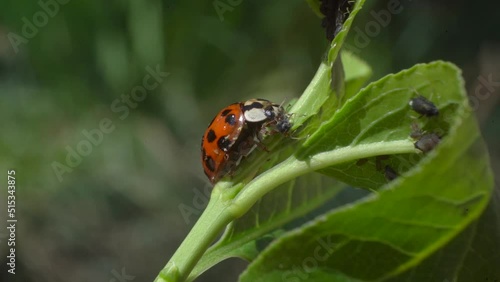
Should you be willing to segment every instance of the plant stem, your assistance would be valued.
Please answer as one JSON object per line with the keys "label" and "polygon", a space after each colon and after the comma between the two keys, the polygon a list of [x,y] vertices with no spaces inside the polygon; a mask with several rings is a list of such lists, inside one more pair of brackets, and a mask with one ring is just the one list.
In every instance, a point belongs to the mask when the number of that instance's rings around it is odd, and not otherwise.
{"label": "plant stem", "polygon": [[234,195],[235,187],[231,187],[225,183],[214,188],[209,204],[191,231],[155,280],[155,282],[171,282],[184,281],[211,244],[227,224],[243,215],[264,195],[276,187],[297,177],[323,168],[359,159],[382,155],[416,153],[412,140],[401,140],[399,141],[381,142],[342,148],[317,154],[306,160],[298,160],[293,155],[281,163],[263,173],[247,184],[238,194]]}
{"label": "plant stem", "polygon": [[202,256],[217,236],[234,218],[228,211],[227,208],[230,202],[218,190],[214,190],[210,200],[206,208],[190,232],[179,247],[170,260],[155,280],[155,282],[165,282],[184,281]]}
{"label": "plant stem", "polygon": [[286,160],[270,169],[257,177],[245,186],[235,199],[233,204],[229,207],[231,211],[236,217],[240,217],[250,209],[256,201],[275,187],[304,174],[335,165],[359,159],[382,155],[412,153],[416,152],[414,145],[410,140],[399,140],[401,141],[382,142],[363,145],[357,145],[353,147],[345,147],[331,151],[320,153],[306,160],[299,160],[292,156]]}

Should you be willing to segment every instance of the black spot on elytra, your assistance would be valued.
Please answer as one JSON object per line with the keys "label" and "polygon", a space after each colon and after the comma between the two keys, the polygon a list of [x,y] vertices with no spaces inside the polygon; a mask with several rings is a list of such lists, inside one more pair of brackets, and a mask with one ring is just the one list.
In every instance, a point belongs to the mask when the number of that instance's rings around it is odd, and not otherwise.
{"label": "black spot on elytra", "polygon": [[212,172],[216,171],[215,170],[215,163],[212,157],[204,155],[204,160],[206,168]]}
{"label": "black spot on elytra", "polygon": [[236,122],[236,119],[234,114],[233,114],[226,116],[225,121],[232,126],[234,126]]}
{"label": "black spot on elytra", "polygon": [[216,135],[214,131],[215,130],[210,129],[209,132],[208,132],[206,137],[208,142],[211,143],[215,140],[217,136]]}
{"label": "black spot on elytra", "polygon": [[223,111],[222,110],[221,117],[224,117],[231,112],[231,109],[227,109]]}
{"label": "black spot on elytra", "polygon": [[219,148],[225,152],[227,152],[229,150],[231,143],[227,136],[224,136],[220,138],[219,139],[217,142]]}

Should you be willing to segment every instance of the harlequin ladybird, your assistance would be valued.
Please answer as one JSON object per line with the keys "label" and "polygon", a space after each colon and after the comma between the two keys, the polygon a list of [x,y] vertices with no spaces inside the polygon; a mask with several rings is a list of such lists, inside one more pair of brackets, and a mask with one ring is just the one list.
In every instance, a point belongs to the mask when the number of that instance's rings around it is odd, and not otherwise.
{"label": "harlequin ladybird", "polygon": [[412,109],[423,116],[425,116],[430,117],[439,115],[439,112],[437,107],[430,101],[424,97],[420,95],[420,96],[414,98],[409,101],[409,104]]}
{"label": "harlequin ladybird", "polygon": [[261,99],[252,99],[245,102],[232,104],[221,110],[211,122],[202,138],[201,149],[202,164],[206,175],[212,183],[217,182],[220,178],[233,170],[239,163],[241,159],[249,154],[262,140],[266,135],[277,132],[285,134],[291,128],[291,124],[287,115],[282,107],[267,100]]}

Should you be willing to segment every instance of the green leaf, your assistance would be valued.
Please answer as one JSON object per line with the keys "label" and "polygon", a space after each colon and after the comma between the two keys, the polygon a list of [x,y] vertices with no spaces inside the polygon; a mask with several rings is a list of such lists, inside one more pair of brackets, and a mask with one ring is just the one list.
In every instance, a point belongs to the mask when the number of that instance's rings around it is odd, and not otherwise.
{"label": "green leaf", "polygon": [[191,281],[206,270],[223,260],[232,257],[239,257],[250,261],[254,259],[263,248],[262,243],[270,241],[282,234],[284,225],[303,216],[309,212],[319,207],[334,196],[346,186],[318,174],[310,174],[282,185],[266,195],[255,204],[249,212],[229,225],[221,239],[206,252],[186,281]]}
{"label": "green leaf", "polygon": [[370,66],[365,62],[353,54],[346,51],[342,51],[341,56],[343,62],[346,82],[345,93],[344,99],[348,99],[355,95],[367,81],[372,75],[372,70]]}
{"label": "green leaf", "polygon": [[[403,281],[439,281],[446,282],[457,281],[461,282],[476,281],[500,281],[500,270],[497,265],[500,265],[500,255],[497,250],[500,250],[500,222],[499,191],[497,188],[497,198],[492,198],[487,208],[478,221],[471,224],[466,229],[447,244],[422,262],[418,266],[388,280],[392,282]],[[468,213],[468,209],[465,209],[464,213]]]}
{"label": "green leaf", "polygon": [[325,16],[321,13],[320,8],[320,1],[318,0],[306,0],[306,1],[310,7],[313,11],[318,17],[322,18]]}
{"label": "green leaf", "polygon": [[365,0],[357,0],[353,9],[343,25],[342,28],[332,41],[324,62],[322,62],[315,76],[298,101],[293,106],[289,113],[294,114],[294,124],[293,129],[296,129],[312,116],[315,116],[315,124],[308,123],[306,134],[315,130],[324,117],[328,119],[335,110],[341,105],[342,98],[344,95],[344,72],[341,60],[336,60],[347,35],[357,14],[364,4]]}
{"label": "green leaf", "polygon": [[482,215],[478,222],[473,227],[474,236],[469,244],[460,245],[465,251],[465,255],[460,265],[465,267],[456,267],[457,271],[455,275],[456,281],[453,276],[447,280],[462,282],[478,280],[479,281],[500,281],[500,254],[498,250],[500,250],[500,190],[498,186],[495,189],[495,193],[490,202],[486,210]]}
{"label": "green leaf", "polygon": [[[411,123],[417,123],[425,130],[429,132],[437,132],[439,136],[444,136],[450,127],[450,123],[457,109],[463,101],[463,91],[461,83],[444,83],[457,80],[458,70],[452,65],[442,62],[418,65],[397,74],[389,75],[376,82],[369,85],[355,96],[348,100],[342,108],[330,120],[326,122],[305,142],[297,154],[299,159],[306,159],[319,153],[340,148],[348,148],[370,144],[397,141],[411,140],[409,136],[412,130]],[[325,174],[355,186],[371,189],[376,189],[387,182],[382,171],[386,164],[390,166],[400,173],[404,173],[420,160],[423,155],[409,154],[402,154],[389,157],[378,156],[368,159],[364,162],[355,160],[351,162],[344,163],[321,170]],[[413,112],[408,104],[409,100],[418,94],[431,99],[440,110],[440,118],[419,119],[419,114]]]}
{"label": "green leaf", "polygon": [[[241,281],[387,281],[406,274],[415,271],[420,273],[411,275],[420,279],[403,281],[437,281],[420,278],[428,274],[429,268],[424,262],[438,251],[470,241],[474,233],[470,229],[488,204],[493,184],[487,152],[468,104],[460,72],[451,64],[438,62],[426,65],[419,65],[395,75],[390,75],[370,85],[349,101],[304,144],[300,156],[315,166],[317,157],[335,151],[369,148],[378,144],[382,148],[396,144],[396,140],[408,139],[411,110],[406,106],[413,89],[425,95],[433,93],[432,100],[441,110],[439,118],[429,119],[425,125],[427,130],[442,129],[443,139],[437,147],[425,157],[417,160],[398,178],[387,185],[380,192],[347,207],[335,210],[303,227],[288,233],[277,240],[258,257],[241,276]],[[355,182],[358,175],[347,168],[344,178]],[[391,160],[396,165],[398,161],[394,156]],[[339,165],[334,166],[340,171]]]}

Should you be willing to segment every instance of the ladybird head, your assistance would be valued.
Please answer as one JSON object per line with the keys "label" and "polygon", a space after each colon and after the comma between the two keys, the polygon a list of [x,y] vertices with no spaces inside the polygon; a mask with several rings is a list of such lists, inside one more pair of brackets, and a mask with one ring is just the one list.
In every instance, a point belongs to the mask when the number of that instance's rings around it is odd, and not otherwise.
{"label": "ladybird head", "polygon": [[291,129],[292,125],[288,118],[281,120],[277,122],[276,126],[276,130],[281,133],[286,133]]}

